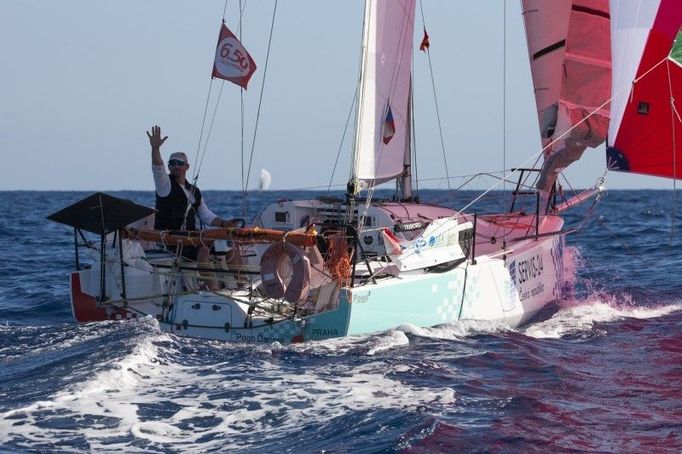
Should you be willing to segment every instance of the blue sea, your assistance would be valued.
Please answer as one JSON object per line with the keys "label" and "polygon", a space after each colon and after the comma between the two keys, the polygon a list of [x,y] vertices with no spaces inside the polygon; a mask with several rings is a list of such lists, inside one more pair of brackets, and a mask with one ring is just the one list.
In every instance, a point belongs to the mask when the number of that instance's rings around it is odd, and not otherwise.
{"label": "blue sea", "polygon": [[[0,452],[566,452],[682,452],[682,204],[671,191],[609,191],[591,212],[591,202],[568,216],[569,225],[585,225],[581,232],[567,236],[568,259],[575,273],[573,289],[561,303],[547,308],[533,321],[519,330],[484,322],[467,321],[426,328],[406,324],[391,330],[364,336],[292,345],[238,345],[182,337],[161,332],[154,319],[78,324],[72,318],[69,300],[68,274],[74,267],[73,230],[46,220],[46,216],[90,194],[85,192],[0,192],[0,203],[5,209],[0,228]],[[240,216],[243,201],[239,192],[205,191],[209,206],[222,216]],[[314,194],[269,191],[249,195],[249,217],[268,203],[283,198],[308,198]],[[422,191],[421,199],[460,208],[475,192]],[[472,208],[489,212],[508,199],[496,192]],[[153,204],[152,192],[111,192],[147,205]]]}

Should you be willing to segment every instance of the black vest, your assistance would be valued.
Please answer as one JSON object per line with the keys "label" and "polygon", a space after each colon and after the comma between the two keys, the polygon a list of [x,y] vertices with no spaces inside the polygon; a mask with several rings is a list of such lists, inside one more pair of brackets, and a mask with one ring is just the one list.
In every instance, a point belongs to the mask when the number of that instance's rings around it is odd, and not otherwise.
{"label": "black vest", "polygon": [[[188,203],[187,197],[180,184],[176,182],[173,176],[169,175],[171,186],[170,193],[165,197],[160,197],[156,192],[156,202],[155,206],[158,211],[155,216],[155,223],[154,228],[157,230],[180,230],[185,219]],[[201,203],[202,197],[200,190],[185,180],[185,187],[189,192],[194,194],[195,203],[191,205],[186,217],[185,230],[196,230],[196,217],[197,211]]]}

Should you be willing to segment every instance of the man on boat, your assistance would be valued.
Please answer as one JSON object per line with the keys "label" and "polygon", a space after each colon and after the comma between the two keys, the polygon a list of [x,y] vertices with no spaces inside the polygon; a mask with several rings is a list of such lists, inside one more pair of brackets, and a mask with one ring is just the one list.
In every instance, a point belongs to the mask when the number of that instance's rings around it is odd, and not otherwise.
{"label": "man on boat", "polygon": [[[196,230],[196,219],[197,215],[204,224],[219,227],[235,227],[238,220],[224,220],[209,210],[199,189],[187,181],[186,176],[189,165],[185,152],[174,152],[169,156],[168,167],[169,173],[167,173],[160,152],[161,145],[166,141],[167,137],[161,137],[161,131],[159,126],[152,126],[151,133],[147,132],[151,146],[152,168],[156,191],[156,203],[155,230]],[[188,250],[198,262],[208,262],[209,250],[206,246],[201,246],[196,251]]]}

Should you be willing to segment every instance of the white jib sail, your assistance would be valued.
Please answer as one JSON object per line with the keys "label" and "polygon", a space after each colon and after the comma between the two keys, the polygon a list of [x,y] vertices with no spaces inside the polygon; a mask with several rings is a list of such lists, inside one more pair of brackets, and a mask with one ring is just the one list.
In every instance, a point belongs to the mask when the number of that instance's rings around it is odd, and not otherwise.
{"label": "white jib sail", "polygon": [[404,166],[403,160],[409,128],[408,111],[411,66],[412,62],[415,0],[366,0],[363,48],[362,69],[358,107],[358,121],[351,179],[357,180],[356,192],[396,178],[402,174]]}

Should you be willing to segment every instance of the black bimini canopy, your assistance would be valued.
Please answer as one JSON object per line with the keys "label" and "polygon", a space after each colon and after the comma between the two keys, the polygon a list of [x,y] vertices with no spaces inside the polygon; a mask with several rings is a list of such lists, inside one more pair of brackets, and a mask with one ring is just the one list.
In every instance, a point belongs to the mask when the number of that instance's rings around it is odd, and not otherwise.
{"label": "black bimini canopy", "polygon": [[48,216],[47,219],[93,233],[100,234],[105,234],[126,226],[155,212],[156,210],[140,205],[128,200],[118,198],[101,192],[97,192],[86,198]]}

